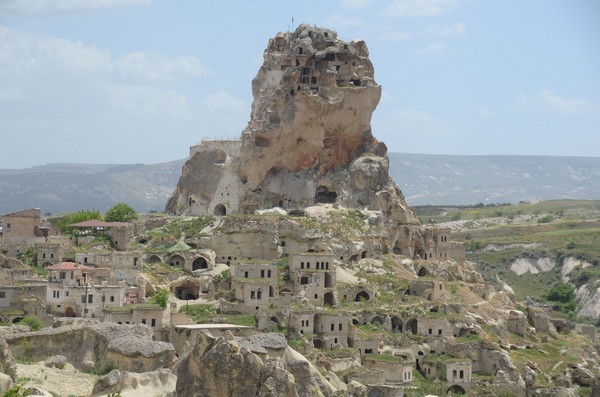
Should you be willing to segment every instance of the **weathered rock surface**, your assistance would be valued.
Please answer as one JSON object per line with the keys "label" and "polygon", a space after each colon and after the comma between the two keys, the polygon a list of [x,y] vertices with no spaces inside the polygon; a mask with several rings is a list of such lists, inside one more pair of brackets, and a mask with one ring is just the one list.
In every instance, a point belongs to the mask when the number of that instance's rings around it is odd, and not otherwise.
{"label": "weathered rock surface", "polygon": [[274,334],[256,335],[246,342],[250,345],[260,345],[263,349],[253,349],[259,352],[260,356],[249,350],[245,341],[241,343],[229,333],[222,337],[214,338],[208,333],[202,333],[190,350],[182,355],[173,368],[173,372],[177,377],[176,396],[211,396],[215,397],[252,396],[302,397],[315,396],[333,396],[337,390],[303,356],[289,348],[282,335]]}
{"label": "weathered rock surface", "polygon": [[51,356],[62,355],[81,370],[90,370],[103,365],[111,365],[132,372],[145,372],[170,366],[175,358],[175,350],[171,343],[152,341],[152,328],[141,324],[135,325],[123,325],[111,323],[97,323],[67,326],[17,334],[6,335],[5,338],[14,356],[30,361],[42,361]]}
{"label": "weathered rock surface", "polygon": [[108,374],[98,379],[92,391],[93,395],[102,395],[119,392],[122,397],[141,397],[159,395],[167,395],[175,390],[176,378],[169,369],[160,369],[152,372],[141,373],[121,372],[117,370],[113,370]]}
{"label": "weathered rock surface", "polygon": [[270,39],[264,54],[264,62],[252,83],[253,101],[250,121],[239,141],[205,141],[193,147],[178,184],[166,207],[170,213],[205,214],[246,213],[277,206],[286,209],[301,209],[317,203],[336,203],[349,208],[362,208],[380,211],[388,226],[418,224],[418,219],[406,203],[402,194],[388,174],[389,165],[386,146],[374,139],[369,122],[381,95],[381,87],[374,81],[374,72],[366,44],[362,41],[342,41],[334,31],[300,24],[295,32],[281,33]]}

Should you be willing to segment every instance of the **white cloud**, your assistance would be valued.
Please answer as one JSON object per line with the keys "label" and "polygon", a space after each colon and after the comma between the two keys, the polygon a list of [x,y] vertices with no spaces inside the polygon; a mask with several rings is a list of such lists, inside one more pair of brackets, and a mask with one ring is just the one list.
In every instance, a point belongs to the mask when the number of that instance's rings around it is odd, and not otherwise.
{"label": "white cloud", "polygon": [[596,112],[600,112],[600,105],[583,98],[569,98],[560,96],[551,90],[543,90],[537,93],[529,94],[519,93],[516,100],[516,108],[523,112],[539,112],[543,113],[574,114],[582,114]]}
{"label": "white cloud", "polygon": [[336,29],[351,28],[361,27],[364,26],[364,22],[360,18],[352,17],[344,17],[338,14],[336,14],[328,18],[326,22],[328,26],[332,26]]}
{"label": "white cloud", "polygon": [[363,9],[369,6],[372,2],[372,0],[341,0],[340,5],[342,8],[355,10],[362,9]]}
{"label": "white cloud", "polygon": [[10,102],[21,101],[27,99],[27,95],[23,89],[19,87],[14,87],[10,88],[6,88],[0,89],[0,102]]}
{"label": "white cloud", "polygon": [[471,110],[478,115],[482,117],[489,118],[494,116],[495,114],[494,112],[484,105],[480,104],[475,104],[471,106]]}
{"label": "white cloud", "polygon": [[415,50],[416,53],[421,54],[434,55],[441,54],[445,52],[445,45],[443,42],[437,41],[430,44],[425,47]]}
{"label": "white cloud", "polygon": [[99,50],[92,46],[88,46],[81,42],[51,37],[38,37],[3,28],[0,32],[1,39],[0,44],[0,82],[2,77],[11,75],[22,76],[27,73],[37,72],[50,73],[60,70],[64,72],[75,73],[109,73],[112,69],[109,52]]}
{"label": "white cloud", "polygon": [[429,25],[428,27],[424,29],[421,33],[425,35],[440,36],[445,36],[464,35],[466,34],[466,30],[465,26],[462,22],[458,22],[450,26],[440,26],[436,24]]}
{"label": "white cloud", "polygon": [[383,15],[394,17],[427,17],[440,15],[444,13],[450,8],[457,4],[459,0],[393,0],[385,9]]}
{"label": "white cloud", "polygon": [[109,92],[114,108],[120,111],[136,117],[149,118],[156,118],[167,117],[175,119],[188,119],[192,117],[192,110],[185,96],[171,89],[162,89],[150,86],[126,86],[125,85],[110,87]]}
{"label": "white cloud", "polygon": [[183,56],[172,58],[160,53],[146,53],[138,51],[126,55],[116,60],[115,64],[117,72],[121,77],[128,78],[151,81],[170,81],[178,79],[182,77],[198,77],[204,75],[209,75],[208,70],[203,67],[198,59],[192,56]]}
{"label": "white cloud", "polygon": [[0,4],[0,15],[35,15],[52,14],[74,12],[112,8],[134,6],[147,6],[151,4],[153,0],[3,0]]}

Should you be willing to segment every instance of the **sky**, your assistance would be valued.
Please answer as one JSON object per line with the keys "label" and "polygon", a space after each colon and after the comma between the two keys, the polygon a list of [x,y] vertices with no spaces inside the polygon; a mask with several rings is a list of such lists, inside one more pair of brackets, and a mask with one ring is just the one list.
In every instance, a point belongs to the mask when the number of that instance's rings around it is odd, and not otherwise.
{"label": "sky", "polygon": [[372,117],[373,134],[392,152],[469,155],[547,155],[600,157],[600,2],[596,0],[268,0],[194,1],[172,0],[0,0],[0,169],[15,169],[51,163],[129,164],[136,163],[152,164],[187,158],[189,147],[204,139],[238,139],[248,122],[252,100],[251,81],[262,64],[262,55],[270,37],[304,23],[334,29],[342,40],[365,39],[375,70],[375,79],[382,87],[382,98]]}

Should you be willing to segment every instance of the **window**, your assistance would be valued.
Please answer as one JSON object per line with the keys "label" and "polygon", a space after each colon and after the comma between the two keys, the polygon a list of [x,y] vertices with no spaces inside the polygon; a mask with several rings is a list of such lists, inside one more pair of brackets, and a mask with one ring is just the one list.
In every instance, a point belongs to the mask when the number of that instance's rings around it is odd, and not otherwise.
{"label": "window", "polygon": [[260,275],[261,278],[264,278],[265,273],[264,270],[261,270]]}
{"label": "window", "polygon": [[300,263],[301,269],[304,269],[304,262],[302,262]]}
{"label": "window", "polygon": [[250,294],[250,298],[252,299],[256,299],[256,293],[255,291],[251,291]]}
{"label": "window", "polygon": [[42,256],[42,258],[46,258],[46,253],[43,253]]}
{"label": "window", "polygon": [[53,259],[54,258],[54,254],[52,253],[51,252],[50,257]]}
{"label": "window", "polygon": [[442,329],[439,329],[438,331],[438,335],[442,335]]}
{"label": "window", "polygon": [[244,278],[248,278],[249,276],[249,275],[248,271],[245,271],[244,274]]}
{"label": "window", "polygon": [[110,302],[114,302],[115,300],[114,296],[110,296]]}
{"label": "window", "polygon": [[142,321],[142,324],[146,324],[146,319],[142,319],[141,323]]}
{"label": "window", "polygon": [[307,262],[307,269],[310,269],[310,262]]}
{"label": "window", "polygon": [[457,376],[457,370],[453,370],[452,374],[453,378],[456,378]]}
{"label": "window", "polygon": [[343,327],[343,325],[344,324],[340,323],[338,329],[340,331],[342,331]]}
{"label": "window", "polygon": [[152,327],[156,326],[156,319],[151,319],[151,326],[154,326]]}
{"label": "window", "polygon": [[10,231],[11,229],[11,223],[7,223],[6,228],[7,231]]}
{"label": "window", "polygon": [[308,328],[309,324],[309,320],[306,320],[306,325]]}
{"label": "window", "polygon": [[262,299],[262,291],[260,290],[258,291],[257,292],[257,299],[260,299],[258,300]]}
{"label": "window", "polygon": [[272,275],[271,270],[268,270],[267,273],[267,277],[270,278],[271,278],[271,273]]}
{"label": "window", "polygon": [[462,379],[464,379],[464,371],[462,370],[460,370],[459,374],[459,378]]}
{"label": "window", "polygon": [[91,303],[89,304],[93,303],[93,296],[94,295],[90,294],[88,296],[88,303]]}
{"label": "window", "polygon": [[69,291],[66,291],[65,294],[65,296],[69,296]]}
{"label": "window", "polygon": [[315,294],[314,297],[316,299],[318,299],[318,294]]}
{"label": "window", "polygon": [[6,292],[4,291],[0,291],[0,298],[6,298]]}
{"label": "window", "polygon": [[334,324],[331,324],[331,331],[334,331],[335,327]]}
{"label": "window", "polygon": [[305,321],[303,320],[301,320],[301,326],[305,327],[303,326],[305,326]]}
{"label": "window", "polygon": [[85,305],[86,301],[86,295],[84,294],[85,295],[81,295],[81,303],[84,303]]}
{"label": "window", "polygon": [[432,328],[429,328],[428,330],[428,334],[432,334]]}

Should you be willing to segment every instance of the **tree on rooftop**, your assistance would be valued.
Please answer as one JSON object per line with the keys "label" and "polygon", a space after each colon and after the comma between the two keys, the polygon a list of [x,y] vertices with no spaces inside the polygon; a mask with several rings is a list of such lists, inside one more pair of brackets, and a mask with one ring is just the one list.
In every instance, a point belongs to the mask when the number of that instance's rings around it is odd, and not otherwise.
{"label": "tree on rooftop", "polygon": [[108,209],[104,217],[106,222],[128,222],[134,220],[138,218],[138,214],[132,207],[125,203],[118,203]]}

